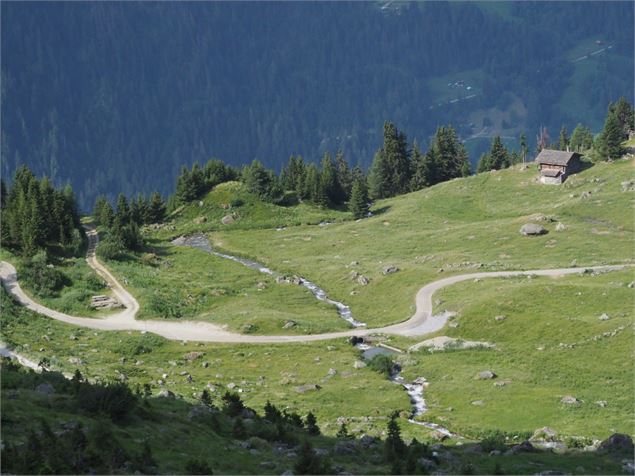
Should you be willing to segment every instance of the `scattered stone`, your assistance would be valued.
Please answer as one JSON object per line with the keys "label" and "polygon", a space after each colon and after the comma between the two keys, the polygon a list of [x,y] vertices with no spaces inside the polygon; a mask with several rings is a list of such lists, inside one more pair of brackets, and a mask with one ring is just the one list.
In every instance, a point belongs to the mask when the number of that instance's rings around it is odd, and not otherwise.
{"label": "scattered stone", "polygon": [[69,338],[69,340],[75,341],[79,339],[74,335],[70,335]]}
{"label": "scattered stone", "polygon": [[599,400],[601,401],[596,401],[595,404],[600,407],[603,408],[607,407],[608,403],[608,402],[604,400]]}
{"label": "scattered stone", "polygon": [[227,386],[227,388],[231,390],[235,388],[236,388],[236,384],[232,382],[230,382]]}
{"label": "scattered stone", "polygon": [[446,336],[439,336],[429,339],[428,339],[413,345],[408,348],[408,352],[413,352],[425,347],[431,352],[437,351],[441,351],[449,349],[460,349],[483,348],[495,348],[495,345],[488,342],[480,341],[468,341]]}
{"label": "scattered stone", "polygon": [[536,224],[531,223],[527,223],[522,226],[520,230],[520,233],[525,236],[532,236],[546,234],[547,230],[543,226]]}
{"label": "scattered stone", "polygon": [[501,388],[507,385],[507,382],[505,381],[498,381],[493,383],[493,385],[496,387]]}
{"label": "scattered stone", "polygon": [[124,306],[120,303],[115,298],[102,295],[95,295],[91,299],[90,307],[94,309],[100,310],[104,310],[121,308]]}
{"label": "scattered stone", "polygon": [[360,444],[365,447],[368,448],[375,446],[380,442],[379,438],[368,435],[363,435],[359,440]]}
{"label": "scattered stone", "polygon": [[359,262],[357,261],[353,261],[348,265],[351,266],[358,266],[359,264]]}
{"label": "scattered stone", "polygon": [[633,442],[631,437],[625,434],[615,433],[605,440],[600,443],[599,449],[609,452],[627,452],[631,454],[633,453],[634,447]]}
{"label": "scattered stone", "polygon": [[435,430],[430,433],[430,437],[435,440],[438,441],[443,441],[447,439],[448,438],[447,434],[444,433],[437,430]]}
{"label": "scattered stone", "polygon": [[158,393],[157,396],[161,398],[166,398],[173,399],[175,398],[175,394],[171,391],[166,389],[167,390],[163,390]]}
{"label": "scattered stone", "polygon": [[201,224],[207,221],[207,217],[203,216],[198,216],[200,217],[195,218],[193,222],[195,223],[193,224]]}
{"label": "scattered stone", "polygon": [[298,324],[294,321],[292,320],[288,320],[283,326],[283,329],[289,329],[294,327]]}
{"label": "scattered stone", "polygon": [[351,271],[349,275],[351,280],[354,280],[358,278],[359,277],[359,273],[355,271]]}
{"label": "scattered stone", "polygon": [[635,288],[635,281],[631,282],[627,285],[627,287],[633,289],[631,288]]}
{"label": "scattered stone", "polygon": [[204,368],[208,368],[209,366],[209,362],[205,361],[207,362],[204,362],[200,365]]}
{"label": "scattered stone", "polygon": [[35,391],[38,393],[45,395],[49,395],[55,393],[55,388],[49,383],[42,383],[37,386],[36,385]]}
{"label": "scattered stone", "polygon": [[606,321],[610,319],[610,317],[605,313],[603,313],[600,317],[599,315],[599,320],[604,321]]}
{"label": "scattered stone", "polygon": [[339,441],[334,445],[333,450],[334,454],[339,455],[349,455],[357,453],[357,449],[354,441],[348,440]]}
{"label": "scattered stone", "polygon": [[369,284],[369,279],[366,277],[362,275],[359,275],[359,277],[357,279],[358,284],[365,286]]}
{"label": "scattered stone", "polygon": [[537,451],[535,447],[528,441],[525,441],[521,443],[512,447],[509,451],[509,453],[514,454],[524,452],[535,452]]}
{"label": "scattered stone", "polygon": [[588,199],[590,196],[592,192],[590,191],[583,191],[580,196],[583,199]]}
{"label": "scattered stone", "polygon": [[478,373],[475,378],[481,380],[493,379],[497,377],[495,373],[490,370],[485,370]]}
{"label": "scattered stone", "polygon": [[205,355],[205,353],[203,352],[198,352],[194,351],[186,354],[185,354],[184,358],[189,361],[193,361]]}
{"label": "scattered stone", "polygon": [[557,432],[551,428],[547,427],[541,427],[543,428],[536,429],[529,441],[543,441],[552,442],[557,441]]}
{"label": "scattered stone", "polygon": [[331,376],[335,376],[337,374],[337,370],[332,368],[331,367],[328,371],[327,375],[333,377]]}
{"label": "scattered stone", "polygon": [[299,386],[295,387],[295,391],[299,393],[303,394],[309,391],[316,391],[320,389],[321,388],[319,385],[315,384],[306,384]]}
{"label": "scattered stone", "polygon": [[575,397],[570,395],[568,395],[563,397],[562,396],[561,403],[565,404],[574,405],[578,405],[582,402]]}
{"label": "scattered stone", "polygon": [[620,183],[622,192],[624,192],[635,191],[635,180],[631,180],[622,182]]}
{"label": "scattered stone", "polygon": [[366,367],[366,363],[362,361],[358,360],[354,362],[353,367],[356,369],[360,369]]}
{"label": "scattered stone", "polygon": [[563,223],[559,222],[558,222],[555,227],[555,229],[558,233],[559,232],[566,230],[566,226]]}
{"label": "scattered stone", "polygon": [[234,223],[235,221],[234,217],[231,215],[226,215],[221,219],[221,223],[224,225],[228,225]]}
{"label": "scattered stone", "polygon": [[476,400],[471,402],[471,404],[475,406],[483,406],[485,402],[481,400]]}
{"label": "scattered stone", "polygon": [[267,284],[266,283],[261,281],[257,283],[257,289],[262,290],[266,289],[267,288]]}
{"label": "scattered stone", "polygon": [[393,265],[387,265],[389,266],[385,266],[382,271],[382,274],[385,275],[391,274],[396,272],[400,269]]}
{"label": "scattered stone", "polygon": [[495,317],[495,321],[500,322],[504,321],[506,320],[506,316],[502,315],[500,315]]}
{"label": "scattered stone", "polygon": [[68,360],[69,363],[73,365],[85,365],[85,362],[81,359],[77,357],[70,357]]}

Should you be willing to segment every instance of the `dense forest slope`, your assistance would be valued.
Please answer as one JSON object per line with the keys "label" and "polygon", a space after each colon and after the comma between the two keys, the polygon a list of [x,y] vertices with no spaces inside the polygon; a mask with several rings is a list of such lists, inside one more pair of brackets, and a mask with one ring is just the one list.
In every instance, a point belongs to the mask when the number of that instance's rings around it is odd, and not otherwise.
{"label": "dense forest slope", "polygon": [[[216,156],[236,166],[256,158],[277,169],[293,153],[314,161],[326,150],[342,149],[349,162],[368,166],[381,140],[381,124],[390,119],[424,145],[438,124],[454,122],[462,138],[491,136],[494,132],[511,138],[526,130],[531,141],[540,124],[549,126],[552,137],[563,123],[571,130],[580,119],[598,132],[609,100],[633,93],[633,5],[629,3],[438,3],[326,3],[46,4],[2,3],[2,174],[10,177],[19,164],[28,163],[38,175],[47,174],[58,185],[70,180],[77,192],[79,203],[86,211],[97,194],[167,192],[180,165]],[[470,146],[474,163],[479,144],[476,138]]]}

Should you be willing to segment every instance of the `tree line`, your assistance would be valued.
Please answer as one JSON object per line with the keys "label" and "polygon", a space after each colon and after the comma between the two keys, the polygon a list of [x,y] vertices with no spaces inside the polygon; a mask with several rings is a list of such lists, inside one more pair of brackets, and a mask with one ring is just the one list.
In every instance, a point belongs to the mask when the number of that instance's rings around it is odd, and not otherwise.
{"label": "tree line", "polygon": [[27,257],[31,257],[41,250],[59,252],[76,256],[80,255],[84,244],[83,234],[80,230],[80,221],[74,193],[70,185],[57,189],[46,176],[39,181],[27,166],[22,166],[16,170],[11,187],[7,187],[3,180],[0,184],[1,188],[0,220],[2,245],[18,252]]}

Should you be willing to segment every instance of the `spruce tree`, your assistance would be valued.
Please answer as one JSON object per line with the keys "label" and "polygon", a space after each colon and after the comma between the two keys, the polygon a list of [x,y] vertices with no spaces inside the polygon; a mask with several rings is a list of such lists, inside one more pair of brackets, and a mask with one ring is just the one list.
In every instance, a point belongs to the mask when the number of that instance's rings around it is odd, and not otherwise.
{"label": "spruce tree", "polygon": [[338,203],[343,203],[347,201],[351,195],[353,179],[353,174],[348,163],[345,159],[342,151],[338,151],[336,155],[337,179],[338,180],[340,196],[338,198]]}
{"label": "spruce tree", "polygon": [[493,169],[492,165],[492,161],[490,155],[487,153],[481,155],[478,162],[477,167],[477,173],[489,172]]}
{"label": "spruce tree", "polygon": [[148,208],[146,220],[147,223],[157,223],[162,222],[164,218],[166,213],[166,205],[161,195],[157,192],[153,192],[151,196]]}
{"label": "spruce tree", "polygon": [[495,169],[497,170],[505,168],[510,165],[510,161],[509,154],[507,150],[503,144],[500,136],[497,136],[493,139],[489,153],[491,169]]}
{"label": "spruce tree", "polygon": [[305,424],[307,431],[310,435],[315,436],[320,434],[320,430],[317,424],[317,420],[313,413],[309,412],[306,417]]}
{"label": "spruce tree", "polygon": [[428,164],[425,160],[425,156],[421,152],[416,141],[414,141],[412,148],[412,168],[413,172],[411,180],[410,189],[414,191],[420,190],[431,185],[428,168]]}
{"label": "spruce tree", "polygon": [[350,200],[349,201],[349,209],[355,219],[363,218],[368,215],[369,208],[368,204],[369,198],[365,180],[357,178],[353,183]]}
{"label": "spruce tree", "polygon": [[528,152],[529,150],[525,134],[523,132],[520,136],[519,140],[520,146],[520,153],[522,160],[523,163],[525,163],[527,159]]}
{"label": "spruce tree", "polygon": [[392,196],[409,192],[411,173],[411,168],[410,159],[407,147],[406,137],[404,133],[397,130],[394,124],[387,122],[384,125],[384,140],[383,151],[387,174],[385,183],[387,196]]}
{"label": "spruce tree", "polygon": [[406,446],[401,436],[399,425],[396,420],[398,414],[393,414],[390,419],[387,426],[387,436],[384,445],[384,453],[387,462],[392,463],[401,459],[404,455],[406,450]]}
{"label": "spruce tree", "polygon": [[566,151],[569,145],[569,139],[567,134],[567,130],[566,126],[563,125],[560,130],[559,141],[559,150],[564,151]]}
{"label": "spruce tree", "polygon": [[326,206],[332,206],[338,204],[342,194],[339,188],[339,184],[337,178],[337,169],[329,153],[327,151],[323,157],[319,183],[322,189],[323,198],[320,196],[320,204]]}
{"label": "spruce tree", "polygon": [[618,115],[616,113],[615,109],[609,111],[604,126],[600,141],[600,152],[605,160],[614,160],[620,158],[622,153],[622,148],[621,144],[623,139],[623,132]]}
{"label": "spruce tree", "polygon": [[388,167],[383,150],[379,150],[375,155],[370,169],[368,178],[369,194],[371,198],[375,199],[384,198],[390,196],[389,187],[389,174]]}
{"label": "spruce tree", "polygon": [[578,123],[573,131],[570,140],[570,146],[573,151],[580,152],[585,151],[591,148],[593,144],[593,135],[589,128]]}

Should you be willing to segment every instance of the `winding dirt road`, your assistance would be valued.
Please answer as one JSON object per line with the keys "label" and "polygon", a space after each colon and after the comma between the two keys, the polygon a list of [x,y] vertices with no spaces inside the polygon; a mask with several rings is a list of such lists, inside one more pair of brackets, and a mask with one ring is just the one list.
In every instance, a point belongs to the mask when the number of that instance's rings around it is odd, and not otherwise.
{"label": "winding dirt road", "polygon": [[0,262],[0,278],[4,286],[22,305],[35,312],[69,324],[99,330],[131,330],[151,332],[172,340],[199,341],[225,343],[273,343],[306,342],[383,333],[414,337],[422,336],[443,329],[448,317],[432,315],[432,296],[438,289],[466,280],[530,275],[545,276],[556,276],[582,273],[588,269],[596,271],[611,271],[623,269],[628,265],[601,266],[586,268],[570,268],[524,271],[481,272],[453,276],[430,283],[421,288],[416,295],[416,313],[404,322],[380,328],[368,329],[353,329],[346,331],[307,335],[246,335],[229,332],[214,324],[196,321],[181,321],[135,320],[140,305],[135,299],[96,258],[95,249],[98,242],[98,235],[93,227],[85,226],[89,242],[89,246],[86,258],[88,265],[105,279],[113,293],[126,308],[122,311],[104,318],[91,318],[71,316],[51,309],[39,304],[25,294],[19,285],[15,268],[8,262]]}

